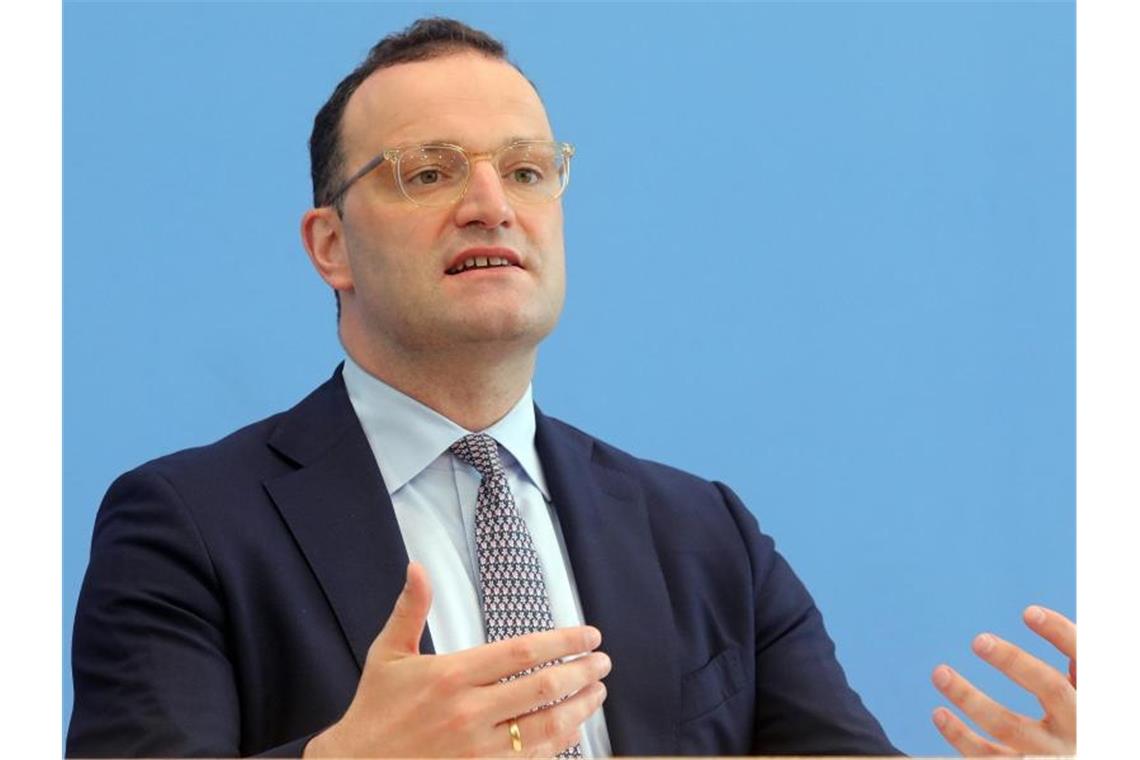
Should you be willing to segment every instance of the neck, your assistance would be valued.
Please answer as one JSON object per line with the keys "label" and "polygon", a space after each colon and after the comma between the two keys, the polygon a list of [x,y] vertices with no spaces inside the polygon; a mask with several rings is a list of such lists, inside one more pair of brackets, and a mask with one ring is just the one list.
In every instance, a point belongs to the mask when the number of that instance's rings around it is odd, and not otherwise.
{"label": "neck", "polygon": [[490,426],[506,415],[524,394],[533,374],[537,350],[534,346],[524,350],[504,350],[478,344],[464,351],[427,351],[411,354],[378,350],[373,346],[353,345],[348,335],[342,335],[342,343],[349,356],[364,370],[392,387],[424,404],[467,430],[480,431]]}

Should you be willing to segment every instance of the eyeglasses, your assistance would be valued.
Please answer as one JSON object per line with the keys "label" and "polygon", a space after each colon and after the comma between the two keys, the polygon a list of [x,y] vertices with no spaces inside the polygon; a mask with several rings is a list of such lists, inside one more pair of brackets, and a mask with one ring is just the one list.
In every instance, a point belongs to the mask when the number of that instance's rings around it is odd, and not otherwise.
{"label": "eyeglasses", "polygon": [[340,186],[326,205],[335,206],[353,184],[386,161],[393,165],[396,184],[403,195],[414,204],[422,206],[447,206],[461,199],[467,190],[472,164],[479,160],[489,160],[499,173],[505,193],[512,199],[526,203],[552,201],[563,193],[569,181],[570,159],[576,151],[571,144],[562,142],[524,140],[510,143],[491,153],[469,153],[460,146],[449,144],[426,144],[385,150],[367,163]]}

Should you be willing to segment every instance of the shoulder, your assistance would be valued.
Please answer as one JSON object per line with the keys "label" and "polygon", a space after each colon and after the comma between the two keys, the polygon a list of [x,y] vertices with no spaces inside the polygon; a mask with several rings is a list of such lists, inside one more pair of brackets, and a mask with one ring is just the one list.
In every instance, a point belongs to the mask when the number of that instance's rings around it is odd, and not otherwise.
{"label": "shoulder", "polygon": [[643,487],[666,489],[684,495],[718,499],[722,498],[727,487],[723,484],[700,476],[671,465],[637,456],[559,419],[545,416],[542,421],[550,427],[551,433],[571,443],[575,448],[589,453],[593,464],[622,474],[633,479]]}
{"label": "shoulder", "polygon": [[238,481],[252,479],[260,480],[279,472],[292,470],[299,464],[316,456],[354,426],[359,426],[352,408],[338,367],[331,377],[290,408],[244,426],[212,443],[185,449],[151,460],[131,472],[158,474],[176,482],[204,478],[216,480],[224,477]]}
{"label": "shoulder", "polygon": [[131,503],[153,512],[161,509],[161,505],[176,506],[194,515],[194,519],[219,519],[224,523],[258,514],[266,503],[266,484],[297,469],[302,462],[319,456],[320,447],[326,447],[350,430],[349,423],[357,424],[338,373],[293,407],[247,425],[211,443],[174,452],[151,460],[119,476],[109,488],[102,510]]}
{"label": "shoulder", "polygon": [[263,460],[280,459],[272,454],[268,443],[288,412],[280,412],[246,425],[215,441],[166,454],[138,466],[137,471],[158,473],[173,479],[181,480],[196,474],[213,474],[243,472],[263,468],[257,466]]}
{"label": "shoulder", "polygon": [[280,421],[280,415],[274,415],[236,431],[213,443],[171,453],[146,462],[120,475],[109,487],[96,516],[93,551],[101,545],[108,546],[159,542],[167,555],[178,554],[171,547],[182,547],[178,551],[193,552],[197,546],[235,533],[233,529],[243,523],[264,528],[266,520],[272,517],[265,500],[263,481],[285,471],[289,466],[266,445],[266,441]]}
{"label": "shoulder", "polygon": [[650,519],[669,533],[684,533],[689,530],[705,536],[719,532],[735,535],[747,534],[753,539],[758,529],[756,519],[729,486],[721,482],[705,478],[672,465],[637,456],[561,420],[545,416],[543,421],[551,434],[560,438],[589,457],[593,466],[615,474],[609,481],[625,482],[645,501]]}

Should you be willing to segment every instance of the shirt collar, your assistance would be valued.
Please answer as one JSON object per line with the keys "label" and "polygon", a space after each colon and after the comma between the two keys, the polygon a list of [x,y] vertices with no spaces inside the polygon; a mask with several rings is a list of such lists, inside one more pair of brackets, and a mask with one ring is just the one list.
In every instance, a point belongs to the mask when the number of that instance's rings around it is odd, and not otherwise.
{"label": "shirt collar", "polygon": [[[369,374],[346,355],[342,374],[350,401],[360,421],[390,496],[395,493],[430,465],[455,442],[470,432],[427,406]],[[524,394],[506,415],[483,431],[494,438],[518,464],[548,501],[550,497],[534,442],[536,424],[531,385],[529,383]]]}

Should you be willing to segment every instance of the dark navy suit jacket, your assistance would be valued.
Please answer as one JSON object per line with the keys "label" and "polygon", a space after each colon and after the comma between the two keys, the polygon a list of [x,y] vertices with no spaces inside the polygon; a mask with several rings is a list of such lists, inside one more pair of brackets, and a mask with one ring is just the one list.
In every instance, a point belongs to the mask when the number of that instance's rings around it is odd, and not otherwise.
{"label": "dark navy suit jacket", "polygon": [[[97,516],[89,565],[78,604],[73,639],[74,708],[67,740],[68,756],[163,756],[300,755],[307,739],[339,718],[353,697],[368,647],[386,620],[403,584],[408,558],[385,486],[339,373],[290,410],[247,427],[212,445],[163,457],[124,475],[112,485]],[[729,488],[632,456],[537,412],[536,444],[559,517],[586,621],[600,629],[613,664],[604,709],[614,754],[892,754],[897,752],[847,683],[811,596]],[[422,650],[432,652],[429,630]]]}

